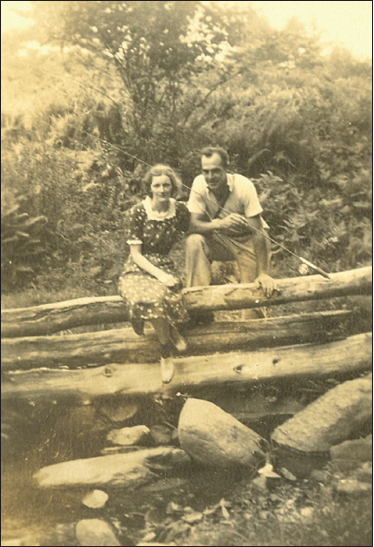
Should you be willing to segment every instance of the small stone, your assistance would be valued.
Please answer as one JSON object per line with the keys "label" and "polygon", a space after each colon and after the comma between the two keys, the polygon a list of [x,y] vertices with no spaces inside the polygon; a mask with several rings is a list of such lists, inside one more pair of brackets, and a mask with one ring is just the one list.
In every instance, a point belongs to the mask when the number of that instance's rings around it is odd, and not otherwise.
{"label": "small stone", "polygon": [[361,466],[355,473],[355,478],[360,481],[364,482],[368,482],[372,483],[373,477],[372,466],[371,462],[367,462]]}
{"label": "small stone", "polygon": [[178,513],[183,513],[183,508],[179,505],[173,502],[171,502],[167,505],[166,512],[167,514]]}
{"label": "small stone", "polygon": [[143,425],[135,426],[136,427],[118,429],[111,431],[107,436],[107,440],[115,444],[123,446],[140,445],[145,445],[150,438],[150,432],[149,428]]}
{"label": "small stone", "polygon": [[172,440],[173,432],[170,428],[162,424],[157,424],[150,427],[150,434],[153,440],[155,445],[168,445],[172,444]]}
{"label": "small stone", "polygon": [[120,544],[116,537],[112,528],[107,522],[99,519],[86,519],[78,522],[76,526],[76,535],[79,545],[84,546],[91,546],[98,545],[106,547],[113,547],[120,546]]}
{"label": "small stone", "polygon": [[317,482],[324,483],[328,482],[329,477],[329,473],[327,471],[315,469],[311,472],[310,479],[315,481]]}
{"label": "small stone", "polygon": [[148,532],[143,538],[142,542],[145,543],[152,542],[156,537],[156,533],[152,531],[153,532]]}
{"label": "small stone", "polygon": [[86,506],[90,508],[100,508],[104,507],[106,503],[109,498],[108,494],[100,490],[94,490],[90,492],[83,498],[82,503]]}
{"label": "small stone", "polygon": [[203,517],[202,513],[197,512],[191,513],[185,514],[181,519],[189,524],[195,524],[199,522],[203,519]]}
{"label": "small stone", "polygon": [[305,524],[309,524],[312,522],[313,518],[313,509],[309,507],[305,507],[301,509],[300,514]]}
{"label": "small stone", "polygon": [[370,492],[372,491],[372,483],[362,482],[355,479],[345,479],[340,481],[335,487],[336,491],[342,493],[353,495],[359,495],[363,493]]}
{"label": "small stone", "polygon": [[260,476],[252,480],[252,484],[258,491],[262,492],[267,491],[267,480],[265,476]]}
{"label": "small stone", "polygon": [[297,479],[289,470],[283,467],[283,468],[280,469],[280,471],[285,478],[292,481],[296,481]]}

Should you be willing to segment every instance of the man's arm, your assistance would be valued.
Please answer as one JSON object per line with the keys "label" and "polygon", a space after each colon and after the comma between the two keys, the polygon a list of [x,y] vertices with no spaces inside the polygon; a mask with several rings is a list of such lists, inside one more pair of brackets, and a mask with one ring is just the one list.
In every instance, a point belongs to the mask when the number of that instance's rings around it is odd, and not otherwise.
{"label": "man's arm", "polygon": [[245,228],[248,230],[248,225],[244,217],[238,214],[233,213],[223,218],[218,218],[211,220],[207,220],[206,214],[195,213],[191,213],[190,228],[190,233],[194,233],[205,234],[214,231],[223,231],[230,232],[234,236],[235,234],[242,233]]}

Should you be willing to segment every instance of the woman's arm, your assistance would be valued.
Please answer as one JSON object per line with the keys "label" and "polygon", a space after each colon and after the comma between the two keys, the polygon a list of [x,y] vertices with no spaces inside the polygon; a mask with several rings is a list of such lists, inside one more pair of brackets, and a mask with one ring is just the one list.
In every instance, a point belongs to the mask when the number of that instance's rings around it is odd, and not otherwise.
{"label": "woman's arm", "polygon": [[142,252],[142,248],[141,244],[137,245],[130,245],[130,254],[134,262],[137,266],[151,275],[156,278],[167,286],[172,287],[178,283],[178,280],[172,275],[165,272],[161,269],[153,265],[147,258],[143,256]]}

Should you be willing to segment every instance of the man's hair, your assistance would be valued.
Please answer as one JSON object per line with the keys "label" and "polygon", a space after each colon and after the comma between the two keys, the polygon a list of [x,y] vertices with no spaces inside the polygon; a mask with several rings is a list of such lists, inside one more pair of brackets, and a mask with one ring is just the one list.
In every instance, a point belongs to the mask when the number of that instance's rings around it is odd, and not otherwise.
{"label": "man's hair", "polygon": [[168,177],[172,185],[172,191],[171,193],[172,197],[178,196],[181,190],[181,182],[174,171],[170,166],[162,164],[155,164],[152,168],[148,170],[143,179],[145,184],[146,190],[148,196],[152,197],[151,187],[153,179],[153,177],[160,176],[164,175]]}
{"label": "man's hair", "polygon": [[229,164],[229,157],[227,151],[222,148],[218,146],[209,146],[202,149],[200,155],[202,159],[203,156],[210,157],[215,153],[216,153],[220,156],[222,163],[223,168],[227,168]]}

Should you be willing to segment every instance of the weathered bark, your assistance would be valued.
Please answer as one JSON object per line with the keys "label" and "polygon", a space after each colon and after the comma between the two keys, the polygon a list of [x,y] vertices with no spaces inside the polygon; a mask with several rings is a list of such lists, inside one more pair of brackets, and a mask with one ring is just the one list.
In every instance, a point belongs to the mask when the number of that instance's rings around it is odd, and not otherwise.
{"label": "weathered bark", "polygon": [[265,446],[264,440],[256,433],[222,410],[217,406],[207,401],[195,399],[187,399],[179,418],[178,429],[178,437],[181,448],[196,462],[205,465],[221,467],[227,467],[239,465],[253,468],[265,459],[265,454],[263,450]]}
{"label": "weathered bark", "polygon": [[[128,329],[116,329],[90,333],[18,338],[2,339],[2,353],[1,366],[2,370],[23,370],[31,368],[47,367],[51,368],[64,365],[73,368],[89,364],[99,365],[116,362],[139,363],[155,362],[159,357],[159,346],[152,328],[146,330],[146,335],[140,337]],[[241,322],[219,322],[190,331],[185,332],[189,355],[198,355],[242,349],[251,349],[312,342],[323,342],[342,337],[344,332],[349,332],[353,319],[352,312],[341,310],[333,312],[324,312],[301,315],[297,315]]]}
{"label": "weathered bark", "polygon": [[[269,298],[264,297],[261,290],[255,289],[254,284],[229,284],[220,286],[198,287],[182,290],[187,310],[226,310],[252,308],[284,304],[290,302],[305,301],[357,294],[362,295],[372,293],[372,267],[367,267],[340,273],[331,274],[331,279],[327,280],[318,275],[305,277],[282,279],[277,280],[277,291]],[[126,308],[122,300],[118,295],[113,297],[86,298],[22,309],[2,310],[2,337],[34,336],[49,334],[79,326],[124,321],[128,320]]]}
{"label": "weathered bark", "polygon": [[156,480],[180,466],[187,465],[190,460],[186,453],[177,448],[169,447],[157,447],[124,454],[117,454],[69,461],[56,464],[42,468],[34,474],[34,479],[40,488],[79,487],[117,487],[132,489]]}
{"label": "weathered bark", "polygon": [[274,430],[271,439],[279,445],[307,453],[328,451],[332,446],[348,439],[363,426],[372,415],[372,375],[345,382],[327,392],[283,424]]}
{"label": "weathered bark", "polygon": [[175,359],[175,377],[169,385],[162,385],[158,364],[147,364],[125,365],[114,364],[96,368],[75,370],[49,370],[41,369],[23,372],[5,373],[2,383],[2,399],[15,397],[40,398],[72,397],[85,400],[100,396],[120,394],[127,395],[166,393],[174,394],[178,392],[192,391],[203,386],[216,386],[226,384],[252,384],[260,381],[319,376],[323,377],[339,374],[360,372],[371,368],[372,348],[372,333],[365,333],[342,340],[319,345],[314,344],[271,349],[249,352],[237,352],[197,357],[187,357]]}

